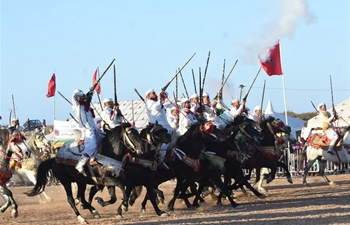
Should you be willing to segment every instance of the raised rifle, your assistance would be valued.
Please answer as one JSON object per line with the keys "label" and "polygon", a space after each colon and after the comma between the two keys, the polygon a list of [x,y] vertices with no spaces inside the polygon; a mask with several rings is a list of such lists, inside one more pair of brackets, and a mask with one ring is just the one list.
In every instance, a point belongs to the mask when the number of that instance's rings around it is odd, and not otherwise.
{"label": "raised rifle", "polygon": [[112,65],[114,63],[115,59],[112,60],[112,61],[103,73],[98,79],[95,83],[90,89],[89,92],[93,93],[93,92],[100,81]]}
{"label": "raised rifle", "polygon": [[195,93],[197,94],[196,84],[194,71],[192,68],[192,75],[193,79],[194,89]]}
{"label": "raised rifle", "polygon": [[134,90],[142,101],[145,103],[146,103],[145,99],[142,97],[136,88],[134,88]]}
{"label": "raised rifle", "polygon": [[189,98],[189,94],[188,94],[186,86],[182,75],[181,70],[180,73],[179,73],[184,87],[187,97],[188,98]]}
{"label": "raised rifle", "polygon": [[318,111],[316,107],[313,102],[312,100],[311,103],[318,114]]}
{"label": "raised rifle", "polygon": [[[219,89],[219,92],[222,91],[222,90],[224,86],[228,80],[228,79],[230,76],[238,61],[237,59],[235,63],[236,64],[234,64],[229,73],[226,77],[226,78],[222,83]],[[217,97],[216,95],[215,99]]]}
{"label": "raised rifle", "polygon": [[258,76],[260,72],[262,67],[261,66],[257,73],[253,81],[246,94],[243,99],[243,101],[246,101],[250,91],[254,84],[256,79],[257,79]]}
{"label": "raised rifle", "polygon": [[263,113],[262,109],[263,107],[264,94],[265,92],[266,80],[264,80],[263,90],[261,104],[260,109],[260,113],[259,118],[262,119]]}
{"label": "raised rifle", "polygon": [[335,109],[333,95],[332,80],[331,74],[330,76],[330,80],[331,94],[332,107],[333,115],[334,113],[334,118],[337,119],[337,113]]}
{"label": "raised rifle", "polygon": [[210,50],[208,54],[208,55],[205,69],[203,78],[202,87],[200,88],[202,88],[201,92],[203,92],[204,88],[205,81],[207,73],[208,63],[209,65],[210,54]]}
{"label": "raised rifle", "polygon": [[163,93],[164,92],[165,92],[167,88],[168,88],[171,83],[175,78],[178,74],[179,73],[180,73],[183,68],[190,62],[195,55],[197,53],[194,53],[189,59],[181,68],[180,70],[176,72],[176,73],[170,81],[161,89]]}
{"label": "raised rifle", "polygon": [[115,65],[113,65],[114,69],[114,101],[116,105],[118,102],[117,97],[116,82],[116,69]]}

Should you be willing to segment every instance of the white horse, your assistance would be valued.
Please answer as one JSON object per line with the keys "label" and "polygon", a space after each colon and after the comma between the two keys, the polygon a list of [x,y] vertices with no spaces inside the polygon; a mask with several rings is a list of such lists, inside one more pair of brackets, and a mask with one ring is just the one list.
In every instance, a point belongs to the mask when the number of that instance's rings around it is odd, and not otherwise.
{"label": "white horse", "polygon": [[[15,172],[20,179],[27,185],[28,181],[32,182],[35,186],[37,180],[36,178],[37,172],[37,168],[41,162],[40,157],[43,153],[42,150],[48,147],[49,147],[50,143],[49,142],[41,132],[33,132],[31,136],[27,142],[26,142],[30,149],[33,151],[30,158],[21,161],[21,166],[17,168]],[[42,193],[38,195],[39,199],[39,203],[45,203],[46,201],[50,201],[54,200],[43,191]]]}
{"label": "white horse", "polygon": [[31,151],[24,141],[25,140],[24,136],[19,133],[13,136],[10,136],[9,130],[5,129],[0,129],[0,194],[4,199],[5,204],[0,207],[0,212],[3,213],[10,205],[12,206],[11,217],[18,217],[18,206],[13,197],[12,192],[8,188],[6,184],[10,179],[12,175],[10,163],[10,159],[15,159],[14,162],[19,162],[31,156]]}
{"label": "white horse", "polygon": [[317,159],[319,162],[319,173],[325,180],[329,185],[334,183],[328,179],[323,171],[325,170],[327,161],[346,163],[350,162],[350,136],[349,132],[350,130],[350,126],[346,127],[340,128],[341,132],[339,139],[343,139],[343,142],[340,141],[340,147],[335,147],[335,154],[333,155],[327,152],[329,146],[324,146],[324,148],[317,147],[311,143],[307,145],[306,152],[308,162],[305,167],[304,171],[303,182],[304,186],[307,186],[306,177],[310,168]]}

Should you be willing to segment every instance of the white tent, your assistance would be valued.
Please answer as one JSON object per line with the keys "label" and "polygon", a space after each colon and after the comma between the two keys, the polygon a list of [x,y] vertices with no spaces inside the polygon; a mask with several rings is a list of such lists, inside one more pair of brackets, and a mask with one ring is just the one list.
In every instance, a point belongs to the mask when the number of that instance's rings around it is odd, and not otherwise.
{"label": "white tent", "polygon": [[302,130],[304,122],[306,121],[289,116],[287,116],[288,121],[288,125],[286,122],[286,119],[284,114],[278,113],[273,110],[273,107],[271,102],[270,99],[264,113],[265,117],[266,118],[270,116],[272,116],[276,118],[281,119],[285,124],[290,126],[295,137],[297,137],[297,132],[299,132]]}
{"label": "white tent", "polygon": [[[350,97],[342,102],[335,106],[336,111],[338,114],[339,120],[336,121],[333,125],[337,127],[345,127],[350,125]],[[307,121],[307,126],[303,128],[301,136],[305,138],[309,136],[310,132],[313,128],[320,128],[320,131],[323,125],[318,116],[315,116]],[[328,111],[332,113],[333,108],[327,105]]]}

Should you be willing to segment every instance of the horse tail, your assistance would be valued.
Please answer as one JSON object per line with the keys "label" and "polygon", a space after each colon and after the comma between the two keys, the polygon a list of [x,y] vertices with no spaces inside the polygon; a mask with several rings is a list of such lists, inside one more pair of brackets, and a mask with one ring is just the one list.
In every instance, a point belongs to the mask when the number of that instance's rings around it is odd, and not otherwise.
{"label": "horse tail", "polygon": [[52,168],[53,163],[55,160],[55,158],[51,158],[51,159],[46,160],[41,163],[40,164],[37,170],[37,181],[33,189],[24,193],[28,196],[34,196],[39,194],[43,192],[48,181],[49,175],[49,173]]}

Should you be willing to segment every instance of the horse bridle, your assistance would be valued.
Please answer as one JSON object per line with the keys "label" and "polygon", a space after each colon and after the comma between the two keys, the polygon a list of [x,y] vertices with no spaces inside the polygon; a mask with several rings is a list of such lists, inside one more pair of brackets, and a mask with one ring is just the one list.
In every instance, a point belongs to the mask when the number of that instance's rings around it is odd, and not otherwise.
{"label": "horse bridle", "polygon": [[122,143],[130,150],[134,153],[136,152],[139,153],[139,151],[136,147],[136,146],[129,137],[128,134],[132,133],[131,132],[132,127],[131,129],[131,127],[127,127],[126,129],[125,127],[125,132],[122,133]]}

